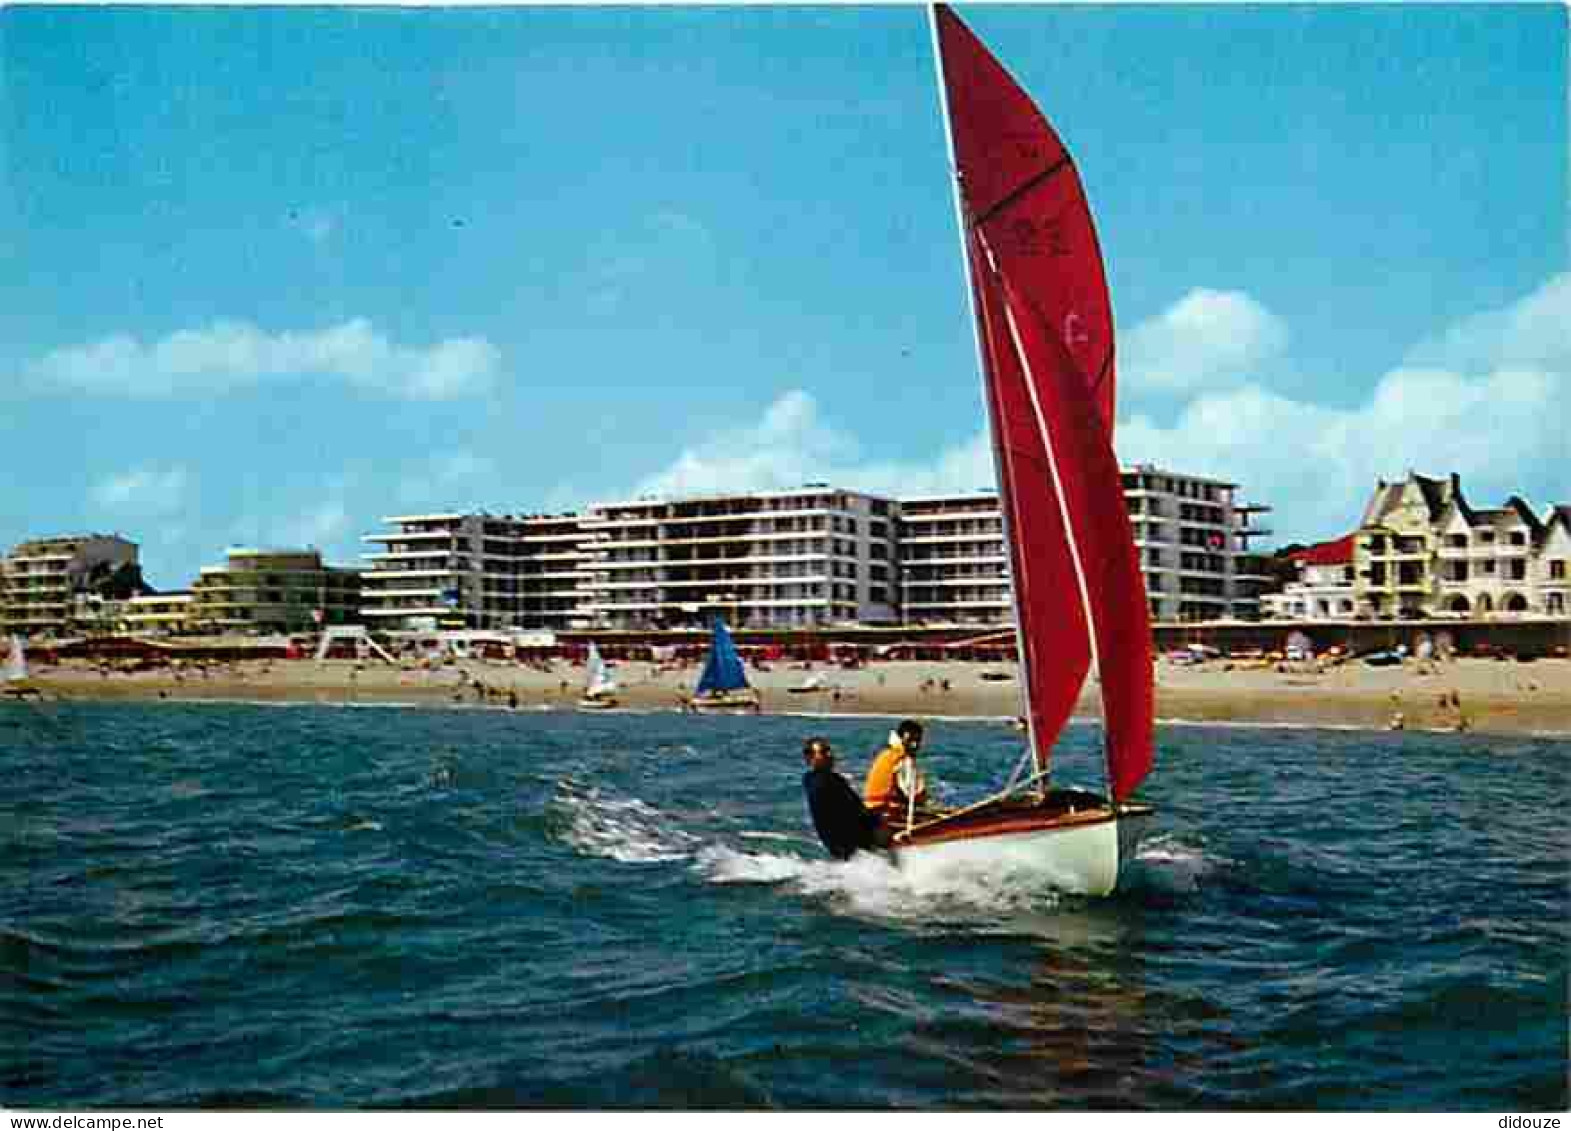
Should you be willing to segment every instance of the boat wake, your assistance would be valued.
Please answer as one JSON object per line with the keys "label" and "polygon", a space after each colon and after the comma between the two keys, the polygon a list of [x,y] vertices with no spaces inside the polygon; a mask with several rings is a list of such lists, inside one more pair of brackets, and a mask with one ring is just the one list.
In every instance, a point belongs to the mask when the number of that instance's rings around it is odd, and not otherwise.
{"label": "boat wake", "polygon": [[565,781],[559,783],[557,795],[547,804],[547,813],[562,840],[584,855],[605,857],[624,863],[652,863],[682,860],[690,858],[702,843],[701,839],[679,828],[674,817],[636,798],[618,797],[600,789]]}
{"label": "boat wake", "polygon": [[1050,886],[1022,885],[1019,877],[997,872],[938,871],[897,865],[888,855],[863,852],[844,862],[813,855],[739,850],[722,844],[707,844],[694,855],[693,868],[712,883],[779,885],[807,899],[826,902],[832,910],[880,921],[932,924],[936,918],[950,926],[997,926],[1001,915],[1055,909],[1065,897]]}
{"label": "boat wake", "polygon": [[1166,894],[1182,894],[1197,891],[1206,877],[1229,862],[1208,857],[1200,848],[1187,844],[1172,836],[1162,835],[1141,843],[1125,870],[1124,887],[1132,893],[1151,892]]}

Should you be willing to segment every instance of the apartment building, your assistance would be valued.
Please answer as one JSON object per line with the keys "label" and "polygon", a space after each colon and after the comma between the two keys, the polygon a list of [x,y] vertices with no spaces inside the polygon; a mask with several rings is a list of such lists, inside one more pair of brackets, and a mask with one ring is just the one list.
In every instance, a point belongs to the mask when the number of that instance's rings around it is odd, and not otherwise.
{"label": "apartment building", "polygon": [[527,629],[563,630],[588,625],[588,615],[584,607],[589,597],[583,565],[591,559],[586,545],[590,536],[584,525],[583,517],[574,511],[549,515],[541,514],[521,516],[515,540],[517,552],[513,560],[517,577],[517,627]]}
{"label": "apartment building", "polygon": [[396,529],[363,536],[362,541],[383,546],[381,550],[362,555],[369,565],[362,575],[362,612],[368,626],[391,631],[414,631],[435,628],[501,630],[524,629],[561,629],[578,626],[584,619],[581,566],[587,533],[578,514],[493,515],[481,512],[393,516],[381,520]]}
{"label": "apartment building", "polygon": [[[1270,532],[1254,525],[1254,517],[1270,508],[1238,501],[1236,484],[1140,465],[1123,470],[1123,487],[1153,620],[1172,621],[1255,616],[1260,594],[1271,580],[1258,567],[1249,541]],[[1012,601],[997,492],[989,492],[899,500],[903,616],[910,623],[1006,624],[1012,618]]]}
{"label": "apartment building", "polygon": [[360,576],[358,571],[324,565],[318,550],[232,548],[226,552],[226,565],[203,567],[191,591],[187,624],[193,631],[215,633],[278,634],[313,631],[324,625],[358,624],[360,609]]}
{"label": "apartment building", "polygon": [[592,507],[585,520],[587,560],[582,564],[588,596],[584,608],[597,627],[623,629],[669,628],[701,625],[718,612],[734,627],[784,628],[896,622],[899,579],[896,573],[896,509],[890,500],[816,484],[793,490],[607,503]]}
{"label": "apartment building", "polygon": [[998,496],[993,490],[960,494],[899,499],[900,596],[902,620],[909,625],[925,623],[999,625],[1012,623],[1013,611],[1009,566]]}
{"label": "apartment building", "polygon": [[1250,540],[1270,534],[1271,530],[1254,524],[1257,516],[1271,511],[1268,505],[1246,503],[1238,497],[1238,484],[1212,478],[1182,474],[1144,464],[1123,470],[1124,494],[1145,579],[1153,621],[1194,621],[1257,616],[1260,596],[1271,581],[1259,568]]}
{"label": "apartment building", "polygon": [[77,630],[80,609],[96,584],[107,580],[124,567],[138,567],[138,545],[116,535],[82,534],[50,537],[18,543],[0,564],[0,622],[6,631],[25,635],[65,635]]}
{"label": "apartment building", "polygon": [[191,631],[191,613],[194,597],[190,590],[134,596],[120,604],[118,614],[119,627],[125,632],[134,635],[178,635]]}

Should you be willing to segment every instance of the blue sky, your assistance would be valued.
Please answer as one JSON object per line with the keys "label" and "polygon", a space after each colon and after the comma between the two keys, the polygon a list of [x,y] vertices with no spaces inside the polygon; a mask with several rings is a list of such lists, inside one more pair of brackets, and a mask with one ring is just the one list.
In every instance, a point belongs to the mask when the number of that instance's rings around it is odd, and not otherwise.
{"label": "blue sky", "polygon": [[[355,564],[382,516],[442,509],[549,512],[651,492],[763,489],[823,480],[894,494],[988,486],[991,475],[924,8],[74,8],[0,7],[0,546],[52,532],[119,531],[139,543],[150,582],[180,588],[232,545],[316,545],[338,564]],[[1076,155],[1100,230],[1119,331],[1119,457],[1232,480],[1273,508],[1274,543],[1338,536],[1355,522],[1377,476],[1458,471],[1474,504],[1571,502],[1566,408],[1571,369],[1571,276],[1568,272],[1567,9],[1562,6],[1020,6],[957,9],[1031,92]]]}

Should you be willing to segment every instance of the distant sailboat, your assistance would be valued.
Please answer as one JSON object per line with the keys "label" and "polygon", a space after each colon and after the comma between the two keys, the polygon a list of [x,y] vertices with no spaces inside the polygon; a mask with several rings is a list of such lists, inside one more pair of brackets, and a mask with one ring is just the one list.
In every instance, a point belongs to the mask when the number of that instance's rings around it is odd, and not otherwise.
{"label": "distant sailboat", "polygon": [[[937,4],[931,13],[956,179],[956,191],[1006,533],[1014,598],[1027,748],[1003,792],[963,808],[923,813],[911,804],[893,829],[893,849],[902,866],[1001,870],[1029,874],[1056,888],[1093,894],[1112,892],[1151,807],[1126,800],[1152,767],[1153,681],[1148,602],[1123,499],[1120,470],[1111,443],[1114,415],[1113,326],[1102,261],[1083,186],[1064,145],[1026,94],[950,8]],[[1107,794],[1048,786],[1050,754],[1091,671],[1095,669],[1103,705]]]}
{"label": "distant sailboat", "polygon": [[713,623],[711,645],[693,696],[687,703],[688,709],[703,712],[737,712],[756,713],[761,710],[761,701],[757,692],[749,685],[742,659],[722,618],[717,615]]}
{"label": "distant sailboat", "polygon": [[13,634],[10,638],[8,652],[3,671],[3,691],[6,695],[17,698],[41,696],[41,691],[32,683],[29,673],[23,641],[19,636]]}
{"label": "distant sailboat", "polygon": [[610,674],[609,667],[602,657],[596,645],[592,641],[589,645],[587,664],[587,681],[585,690],[579,701],[579,707],[589,709],[604,709],[617,706],[615,694],[617,687]]}

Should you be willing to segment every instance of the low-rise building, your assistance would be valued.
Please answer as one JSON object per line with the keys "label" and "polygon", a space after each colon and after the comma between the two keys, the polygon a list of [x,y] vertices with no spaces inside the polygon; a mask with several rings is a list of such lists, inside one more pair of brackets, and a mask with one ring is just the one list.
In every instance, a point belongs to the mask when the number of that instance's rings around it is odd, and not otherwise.
{"label": "low-rise building", "polygon": [[317,550],[232,548],[226,552],[226,565],[204,567],[192,588],[188,623],[193,631],[217,633],[282,634],[313,631],[323,626],[360,623],[360,572],[324,565]]}
{"label": "low-rise building", "polygon": [[1354,560],[1356,535],[1350,534],[1338,539],[1309,546],[1288,556],[1298,572],[1298,579],[1288,583],[1280,593],[1268,594],[1261,597],[1262,614],[1268,619],[1289,619],[1319,621],[1352,619],[1355,609]]}
{"label": "low-rise building", "polygon": [[157,594],[148,594],[131,597],[120,605],[119,624],[122,631],[135,635],[179,635],[190,631],[192,622],[193,593],[188,590]]}
{"label": "low-rise building", "polygon": [[95,585],[108,579],[123,567],[137,568],[138,546],[118,535],[80,534],[29,540],[16,545],[0,565],[4,588],[0,592],[0,619],[6,631],[28,636],[69,634],[81,629],[79,620],[90,608],[83,599],[93,594]]}

